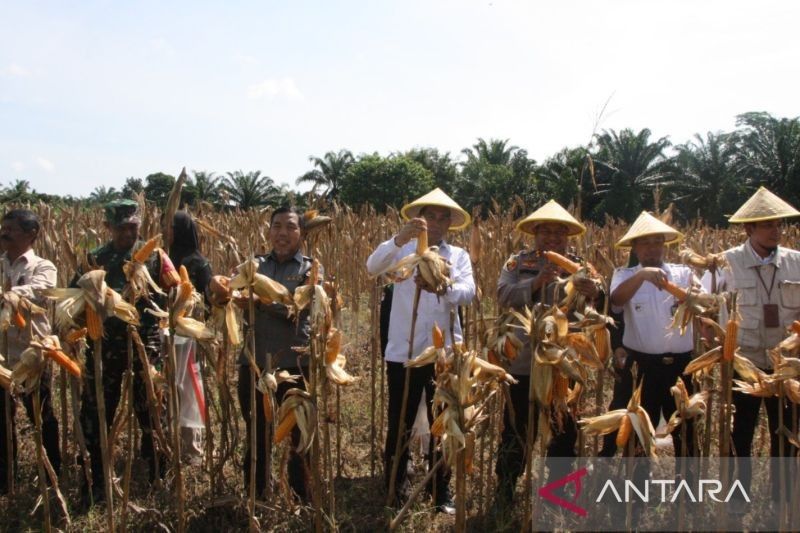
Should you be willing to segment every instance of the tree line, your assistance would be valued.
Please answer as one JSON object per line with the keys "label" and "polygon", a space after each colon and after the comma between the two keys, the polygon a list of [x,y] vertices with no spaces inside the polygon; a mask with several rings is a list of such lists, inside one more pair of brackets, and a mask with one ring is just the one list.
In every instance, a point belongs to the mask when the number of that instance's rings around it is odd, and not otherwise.
{"label": "tree line", "polygon": [[[654,138],[649,129],[604,130],[594,136],[589,144],[563,149],[539,163],[528,155],[528,151],[511,143],[509,139],[477,139],[475,144],[456,155],[426,146],[383,156],[377,153],[356,155],[345,149],[309,157],[312,169],[296,179],[295,185],[312,185],[311,192],[300,192],[257,171],[230,171],[223,174],[195,170],[184,188],[183,201],[190,205],[205,203],[220,209],[251,209],[290,203],[302,206],[319,196],[355,207],[368,203],[381,212],[389,206],[396,208],[438,185],[468,210],[508,209],[520,198],[528,210],[553,197],[563,205],[575,207],[583,219],[601,223],[608,217],[631,221],[643,209],[659,211],[674,203],[673,215],[682,220],[700,219],[713,226],[724,225],[728,216],[761,184],[796,206],[800,206],[800,118],[777,118],[764,111],[738,114],[734,131],[697,134],[688,142],[674,145],[668,137]],[[160,172],[141,178],[129,177],[120,188],[99,186],[86,198],[65,197],[36,193],[27,181],[19,180],[0,190],[0,203],[23,203],[41,200],[52,204],[93,205],[143,192],[146,200],[163,206],[176,177]]]}

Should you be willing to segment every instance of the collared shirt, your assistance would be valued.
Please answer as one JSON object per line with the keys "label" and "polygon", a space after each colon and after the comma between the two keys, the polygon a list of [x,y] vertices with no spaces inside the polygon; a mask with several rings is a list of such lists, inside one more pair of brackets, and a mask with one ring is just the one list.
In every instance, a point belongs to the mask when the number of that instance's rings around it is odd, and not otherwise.
{"label": "collared shirt", "polygon": [[[300,366],[306,366],[308,355],[297,352],[294,347],[304,347],[309,344],[310,332],[309,314],[308,310],[303,311],[299,317],[289,317],[287,307],[282,303],[265,304],[255,302],[255,338],[256,350],[255,359],[260,368],[265,368],[269,356],[273,368],[291,369]],[[294,256],[286,261],[280,262],[273,252],[264,256],[255,256],[259,263],[258,272],[282,284],[293,294],[296,288],[304,284],[309,274],[312,264],[311,258],[305,256],[298,250]],[[243,350],[239,360],[241,365],[250,364]],[[248,314],[245,310],[245,337],[249,326],[247,322]]]}
{"label": "collared shirt", "polygon": [[[737,342],[740,353],[762,369],[769,369],[772,365],[767,353],[786,337],[786,329],[795,320],[800,320],[800,251],[779,247],[767,258],[767,262],[755,253],[748,239],[742,244],[724,252],[729,265],[718,274],[718,290],[727,290],[737,293],[736,305],[741,317]],[[778,327],[766,327],[764,316],[766,303],[778,306]]]}
{"label": "collared shirt", "polygon": [[[426,291],[421,291],[419,302],[411,358],[417,356],[426,348],[433,345],[432,329],[435,324],[445,333],[446,344],[452,344],[452,338],[450,334],[450,322],[451,310],[455,310],[460,305],[468,305],[473,299],[476,292],[469,255],[465,250],[442,241],[439,246],[439,254],[450,263],[450,277],[452,284],[441,297]],[[411,320],[416,284],[412,276],[408,279],[395,283],[391,309],[388,339],[385,355],[386,360],[392,362],[404,362],[408,360]],[[374,275],[391,266],[403,258],[415,252],[416,248],[416,239],[412,240],[401,247],[397,246],[392,238],[380,244],[367,260],[367,268],[370,274]],[[461,341],[461,326],[456,312],[455,318],[454,333],[456,342]]]}
{"label": "collared shirt", "polygon": [[[526,307],[531,308],[536,304],[541,302],[548,306],[565,298],[564,285],[554,281],[548,284],[544,289],[533,292],[532,287],[534,280],[547,261],[542,254],[535,250],[528,250],[510,256],[503,268],[499,277],[497,287],[498,306],[502,308],[513,308],[520,311]],[[518,328],[515,335],[522,341],[523,346],[510,366],[508,370],[512,375],[519,375],[526,376],[530,375],[533,352],[529,333]],[[566,254],[569,259],[576,262],[581,262],[580,258],[571,254]]]}
{"label": "collared shirt", "polygon": [[[30,249],[20,256],[11,264],[5,252],[0,257],[0,269],[2,269],[4,290],[10,290],[40,306],[45,306],[45,299],[40,297],[36,291],[55,287],[57,282],[57,270],[52,262],[35,255],[34,251]],[[8,362],[7,366],[14,366],[22,351],[28,347],[31,339],[27,328],[21,331],[15,327],[10,327],[8,331]],[[33,331],[35,335],[42,336],[50,334],[50,325],[46,313],[41,315],[33,315],[32,320]]]}
{"label": "collared shirt", "polygon": [[[670,327],[674,312],[678,304],[676,298],[666,291],[660,289],[646,280],[626,304],[622,308],[625,326],[623,340],[624,347],[646,354],[682,353],[693,351],[693,337],[691,323],[687,328],[684,335],[680,335],[679,329]],[[684,265],[665,263],[660,268],[665,272],[667,279],[682,288],[700,285],[691,269]],[[610,288],[611,294],[623,283],[643,268],[640,264],[634,267],[615,269]],[[613,309],[618,312],[620,308],[614,306]]]}

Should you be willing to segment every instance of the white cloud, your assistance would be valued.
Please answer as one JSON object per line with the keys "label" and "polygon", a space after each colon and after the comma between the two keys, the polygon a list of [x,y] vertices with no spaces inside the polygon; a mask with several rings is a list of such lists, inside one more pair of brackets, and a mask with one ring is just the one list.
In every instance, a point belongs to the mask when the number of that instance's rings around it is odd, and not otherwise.
{"label": "white cloud", "polygon": [[6,77],[19,78],[25,78],[31,76],[31,71],[15,63],[11,63],[9,66],[1,70],[0,73],[1,74]]}
{"label": "white cloud", "polygon": [[25,165],[23,162],[19,161],[15,161],[11,163],[11,168],[16,172],[20,172],[24,170],[25,169]]}
{"label": "white cloud", "polygon": [[291,101],[298,101],[303,100],[303,95],[292,78],[287,77],[280,79],[268,79],[252,85],[247,88],[247,97],[254,100],[266,98],[271,100],[277,98],[284,98]]}
{"label": "white cloud", "polygon": [[36,162],[41,168],[47,172],[51,172],[55,169],[55,165],[49,160],[45,158],[41,157],[39,157]]}

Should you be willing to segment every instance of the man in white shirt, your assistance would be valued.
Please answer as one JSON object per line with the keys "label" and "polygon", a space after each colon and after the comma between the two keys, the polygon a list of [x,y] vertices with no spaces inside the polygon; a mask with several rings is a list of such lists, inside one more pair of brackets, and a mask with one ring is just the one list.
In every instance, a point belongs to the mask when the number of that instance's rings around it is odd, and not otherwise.
{"label": "man in white shirt", "polygon": [[[407,401],[404,420],[400,420],[406,371],[403,364],[409,357],[409,340],[414,297],[417,287],[421,288],[411,352],[412,359],[433,343],[432,328],[436,323],[444,332],[446,345],[461,341],[461,326],[456,312],[454,328],[454,340],[450,335],[451,311],[456,311],[459,305],[468,305],[475,296],[475,287],[469,255],[464,249],[446,243],[445,237],[448,231],[462,229],[470,223],[470,216],[440,189],[435,190],[402,208],[401,213],[407,221],[397,235],[380,244],[367,260],[367,269],[372,276],[383,271],[403,258],[415,252],[416,238],[422,231],[426,231],[429,245],[438,247],[438,252],[449,264],[452,284],[438,294],[417,275],[395,283],[390,316],[388,342],[385,352],[389,397],[388,408],[388,427],[384,457],[386,485],[388,491],[399,426],[405,428],[395,483],[397,495],[403,490],[408,459],[408,450],[406,444],[423,390],[426,398],[429,422],[433,422],[431,410],[434,390],[434,365],[410,369]],[[436,477],[436,505],[438,510],[450,514],[455,511],[449,489],[449,473],[440,469]]]}
{"label": "man in white shirt", "polygon": [[[622,310],[625,324],[623,345],[628,354],[623,375],[624,379],[632,379],[631,368],[635,361],[638,369],[637,383],[643,383],[641,402],[653,424],[657,426],[662,415],[668,420],[676,409],[670,390],[680,376],[691,393],[691,380],[681,375],[692,357],[693,337],[691,323],[682,336],[677,328],[670,328],[675,308],[678,304],[676,298],[662,288],[665,283],[670,282],[684,289],[700,287],[699,281],[688,266],[663,262],[667,245],[679,242],[683,234],[643,211],[623,238],[617,243],[617,247],[631,247],[639,260],[639,265],[629,268],[618,268],[614,273],[610,287],[612,308],[616,311]],[[683,455],[683,445],[679,429],[672,433],[676,457]],[[686,453],[692,456],[692,425],[687,423]]]}
{"label": "man in white shirt", "polygon": [[[35,294],[39,290],[56,287],[57,271],[52,262],[36,255],[33,250],[33,244],[39,233],[39,219],[32,211],[24,209],[14,209],[4,215],[0,229],[0,243],[4,252],[0,257],[0,266],[4,291],[11,291],[41,306],[45,302]],[[17,441],[14,421],[15,401],[6,391],[0,394],[0,495],[8,491],[8,474],[16,470]],[[38,382],[41,401],[42,439],[48,458],[56,473],[60,472],[61,463],[58,421],[53,412],[51,398],[51,376],[49,364]],[[12,368],[19,360],[20,355],[28,346],[32,338],[28,328],[20,329],[13,327],[7,330],[8,344],[7,365]],[[46,314],[24,317],[32,321],[31,328],[36,336],[50,335],[50,325]],[[34,418],[33,394],[27,394],[22,397],[22,402],[32,423]],[[8,465],[8,455],[7,444],[10,439],[12,447],[13,465]],[[6,417],[8,411],[11,416],[10,422]],[[10,426],[11,436],[6,432]]]}

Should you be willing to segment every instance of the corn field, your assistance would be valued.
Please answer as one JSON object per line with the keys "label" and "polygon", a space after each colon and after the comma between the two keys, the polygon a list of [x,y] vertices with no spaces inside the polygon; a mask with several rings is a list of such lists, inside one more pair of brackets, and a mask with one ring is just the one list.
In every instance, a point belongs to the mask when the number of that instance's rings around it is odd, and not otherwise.
{"label": "corn field", "polygon": [[[513,515],[499,519],[487,513],[494,497],[494,470],[503,410],[503,375],[490,383],[476,383],[474,391],[486,408],[470,429],[466,448],[454,447],[452,438],[442,440],[443,461],[452,462],[463,515],[458,518],[437,514],[423,496],[401,512],[386,506],[382,455],[386,431],[386,396],[378,327],[381,281],[369,277],[364,264],[374,249],[399,230],[403,222],[395,210],[381,216],[369,208],[356,211],[334,205],[318,205],[319,212],[333,219],[305,241],[304,253],[318,259],[342,300],[341,310],[334,305],[332,327],[342,333],[340,352],[347,360],[346,372],[358,379],[344,387],[326,379],[320,366],[309,409],[316,413],[313,443],[315,490],[313,505],[298,506],[290,500],[285,480],[280,479],[288,453],[288,443],[275,442],[272,452],[273,489],[267,500],[256,500],[245,492],[241,471],[245,430],[236,395],[237,363],[242,346],[233,346],[218,326],[216,343],[207,345],[200,357],[207,408],[204,457],[200,464],[175,466],[175,461],[168,461],[165,479],[151,488],[137,449],[137,427],[130,403],[122,402],[109,434],[113,472],[127,472],[114,481],[118,495],[108,517],[103,504],[84,514],[77,512],[82,477],[75,391],[81,381],[54,365],[53,395],[55,411],[60,423],[63,464],[59,485],[63,501],[35,481],[43,475],[35,428],[19,408],[17,412],[20,466],[15,493],[0,499],[0,530],[108,530],[109,519],[118,530],[212,531],[249,530],[291,531],[318,530],[370,531],[394,528],[409,530],[494,530],[524,522],[534,509],[515,508]],[[522,204],[513,209],[491,213],[474,223],[483,247],[473,267],[479,302],[464,310],[465,349],[485,356],[488,332],[502,312],[495,303],[497,279],[509,255],[531,247],[528,238],[516,231],[511,213],[531,211]],[[218,211],[201,209],[192,213],[199,223],[201,252],[209,259],[214,274],[230,275],[253,255],[268,252],[270,211]],[[54,262],[58,269],[58,287],[67,287],[85,252],[107,241],[102,210],[57,210],[41,203],[31,207],[39,215],[42,228],[34,247],[37,254]],[[574,253],[592,264],[608,284],[616,267],[627,265],[627,252],[613,246],[629,226],[609,219],[603,227],[589,225],[586,234],[570,244]],[[742,228],[720,229],[691,225],[677,228],[687,236],[683,245],[702,255],[719,252],[744,241]],[[577,407],[580,419],[605,413],[613,380],[607,365],[590,373]],[[162,211],[143,204],[140,235],[143,240],[161,234]],[[718,454],[717,410],[704,413],[712,421],[698,438],[709,440],[705,454]],[[448,241],[471,251],[478,239],[467,230],[449,235]],[[768,454],[769,439],[763,422],[753,445],[758,454]],[[465,353],[452,358],[451,372],[465,373],[465,364],[480,364]],[[714,406],[720,405],[717,369],[706,377]],[[412,482],[419,484],[425,475],[422,457],[414,452]],[[800,227],[788,226],[783,243],[795,249],[800,241]],[[580,456],[597,454],[596,438],[581,438]],[[327,333],[310,349],[325,354]],[[669,249],[667,261],[681,262],[677,248]],[[277,433],[281,416],[274,419]],[[167,425],[168,441],[173,429]]]}

